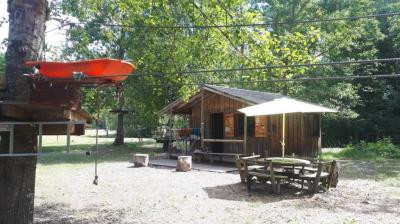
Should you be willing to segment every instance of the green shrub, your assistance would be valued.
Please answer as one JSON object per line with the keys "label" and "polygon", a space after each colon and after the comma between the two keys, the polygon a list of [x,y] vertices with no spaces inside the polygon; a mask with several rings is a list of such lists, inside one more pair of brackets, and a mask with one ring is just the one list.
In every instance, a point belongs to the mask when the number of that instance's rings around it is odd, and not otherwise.
{"label": "green shrub", "polygon": [[368,158],[400,158],[400,148],[392,143],[390,138],[384,138],[375,142],[368,142],[362,141],[355,145],[350,144],[346,146],[346,148],[337,154],[340,157],[357,159]]}

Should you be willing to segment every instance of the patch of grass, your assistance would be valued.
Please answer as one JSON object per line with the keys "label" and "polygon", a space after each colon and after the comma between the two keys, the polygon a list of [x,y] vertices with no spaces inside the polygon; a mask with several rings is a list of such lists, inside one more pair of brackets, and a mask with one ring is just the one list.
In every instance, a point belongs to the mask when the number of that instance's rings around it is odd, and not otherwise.
{"label": "patch of grass", "polygon": [[[48,165],[61,164],[65,165],[70,164],[86,164],[94,162],[96,149],[95,146],[95,139],[87,136],[74,136],[71,142],[70,151],[67,153],[66,138],[57,138],[53,136],[46,136],[44,139],[44,145],[41,151],[41,155],[38,159],[38,163],[41,165]],[[122,146],[112,146],[113,138],[101,138],[99,141],[99,147],[98,162],[128,161],[133,153],[146,153],[152,156],[161,153],[161,149],[152,141],[146,141],[142,143],[135,142],[131,139],[127,139],[126,144]],[[91,155],[86,155],[86,152],[91,152]]]}
{"label": "patch of grass", "polygon": [[390,138],[384,138],[375,142],[368,142],[362,141],[358,144],[354,145],[351,144],[347,146],[342,150],[338,152],[326,152],[321,155],[325,159],[345,159],[368,160],[381,160],[385,158],[400,159],[400,148],[392,143]]}
{"label": "patch of grass", "polygon": [[378,181],[382,181],[389,186],[400,186],[400,159],[381,159],[379,160],[343,160],[339,162],[340,170],[339,179],[352,179],[350,180],[359,179],[366,179]]}

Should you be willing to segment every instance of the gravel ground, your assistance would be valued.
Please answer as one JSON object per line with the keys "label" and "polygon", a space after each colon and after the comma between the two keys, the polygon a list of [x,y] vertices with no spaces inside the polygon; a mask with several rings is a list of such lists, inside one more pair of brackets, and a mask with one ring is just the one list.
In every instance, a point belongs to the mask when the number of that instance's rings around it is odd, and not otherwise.
{"label": "gravel ground", "polygon": [[[366,177],[341,177],[338,188],[313,196],[304,194],[293,188],[284,188],[282,195],[271,195],[261,186],[257,186],[250,197],[245,188],[240,182],[238,174],[231,174],[196,171],[180,173],[171,169],[157,168],[132,168],[131,164],[122,162],[104,163],[99,165],[99,186],[92,185],[94,167],[87,165],[70,166],[60,165],[54,165],[48,166],[38,165],[35,202],[35,223],[214,223],[396,223],[400,223],[400,188],[397,184],[391,184]],[[359,167],[363,171],[365,163],[349,164],[341,168]]]}

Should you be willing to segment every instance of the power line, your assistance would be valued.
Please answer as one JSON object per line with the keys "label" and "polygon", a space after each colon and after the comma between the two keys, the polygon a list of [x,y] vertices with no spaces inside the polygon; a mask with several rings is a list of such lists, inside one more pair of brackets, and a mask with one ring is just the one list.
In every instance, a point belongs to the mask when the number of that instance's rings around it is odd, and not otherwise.
{"label": "power line", "polygon": [[[130,25],[110,23],[92,22],[95,24],[111,27],[136,28],[134,29],[210,29],[217,28],[215,29],[224,28],[230,28],[253,27],[264,27],[274,25],[285,25],[296,24],[317,23],[321,23],[337,21],[350,20],[366,19],[377,18],[382,18],[396,16],[400,16],[400,12],[396,12],[390,13],[368,15],[353,16],[347,17],[331,18],[319,19],[305,20],[301,20],[286,22],[277,22],[271,21],[264,23],[235,24],[228,24],[222,25],[218,24],[212,25],[180,25],[176,26],[164,25]],[[52,19],[61,22],[65,22],[67,23],[60,27],[61,28],[68,25],[85,25],[89,22],[72,22],[62,19]],[[48,31],[46,32],[51,32],[59,28]]]}
{"label": "power line", "polygon": [[250,71],[270,69],[292,68],[303,67],[326,66],[342,65],[355,64],[360,64],[381,63],[397,61],[400,61],[400,58],[385,58],[383,59],[358,60],[341,61],[333,62],[310,63],[301,64],[281,65],[273,65],[258,67],[231,68],[215,69],[196,70],[192,71],[187,71],[165,72],[160,72],[138,73],[133,74],[143,76],[146,75],[161,75],[184,74],[191,74],[208,73],[225,72],[246,71]]}
{"label": "power line", "polygon": [[67,24],[63,24],[57,27],[47,31],[44,33],[49,33],[54,31],[59,30],[64,27],[72,24],[68,23],[65,23]]}
{"label": "power line", "polygon": [[[367,75],[358,75],[342,76],[320,77],[307,77],[301,78],[283,79],[285,78],[278,79],[258,80],[236,81],[232,81],[210,82],[203,82],[181,83],[177,83],[177,85],[184,86],[190,86],[213,85],[219,85],[240,84],[244,84],[267,83],[283,83],[298,82],[321,81],[347,80],[364,80],[369,79],[373,80],[384,79],[393,79],[400,78],[400,73],[395,74],[389,74]],[[140,86],[161,87],[165,87],[167,84],[159,84],[139,83],[135,83],[131,86]],[[66,86],[73,85],[81,85],[78,81],[77,83],[65,83]],[[82,87],[90,87],[97,86],[94,84],[89,84]],[[107,86],[107,83],[103,84]],[[108,83],[111,84],[113,83]]]}
{"label": "power line", "polygon": [[[183,86],[191,86],[212,85],[218,85],[239,84],[243,84],[266,83],[275,83],[282,82],[280,83],[295,82],[320,81],[339,80],[351,80],[374,79],[379,79],[396,78],[400,78],[400,73],[398,74],[391,74],[369,75],[364,75],[356,76],[358,75],[344,76],[319,77],[294,78],[292,79],[281,79],[259,80],[237,81],[208,82],[200,82],[181,84]],[[157,86],[162,87],[166,85],[158,84],[154,84],[139,83],[134,85]]]}

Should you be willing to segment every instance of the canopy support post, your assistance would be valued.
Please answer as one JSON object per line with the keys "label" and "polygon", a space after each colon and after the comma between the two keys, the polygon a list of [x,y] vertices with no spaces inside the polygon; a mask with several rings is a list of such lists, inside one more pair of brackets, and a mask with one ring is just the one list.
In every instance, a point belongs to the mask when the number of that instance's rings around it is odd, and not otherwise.
{"label": "canopy support post", "polygon": [[321,149],[322,145],[321,146],[322,136],[322,128],[321,126],[322,122],[322,118],[321,114],[318,114],[319,118],[319,131],[318,144],[317,155],[318,159],[320,157],[322,153]]}
{"label": "canopy support post", "polygon": [[247,117],[244,113],[244,130],[243,145],[243,152],[246,156],[247,154]]}
{"label": "canopy support post", "polygon": [[204,125],[205,127],[204,122],[204,90],[201,90],[201,148],[204,149]]}
{"label": "canopy support post", "polygon": [[286,117],[284,112],[282,115],[282,142],[281,140],[282,148],[282,158],[284,158],[285,154],[285,131]]}

